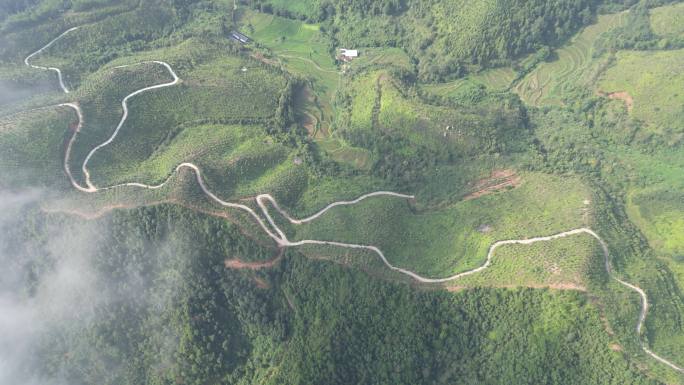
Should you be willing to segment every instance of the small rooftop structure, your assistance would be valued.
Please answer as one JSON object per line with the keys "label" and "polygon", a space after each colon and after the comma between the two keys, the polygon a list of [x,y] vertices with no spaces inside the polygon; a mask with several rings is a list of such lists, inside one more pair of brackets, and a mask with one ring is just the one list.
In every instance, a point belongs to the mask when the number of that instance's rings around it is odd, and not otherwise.
{"label": "small rooftop structure", "polygon": [[350,61],[355,58],[359,56],[358,50],[354,50],[346,49],[342,48],[341,50],[340,48],[340,56],[342,60],[346,61]]}
{"label": "small rooftop structure", "polygon": [[251,40],[249,37],[243,34],[238,31],[231,31],[230,36],[230,38],[239,42],[243,44],[248,44]]}

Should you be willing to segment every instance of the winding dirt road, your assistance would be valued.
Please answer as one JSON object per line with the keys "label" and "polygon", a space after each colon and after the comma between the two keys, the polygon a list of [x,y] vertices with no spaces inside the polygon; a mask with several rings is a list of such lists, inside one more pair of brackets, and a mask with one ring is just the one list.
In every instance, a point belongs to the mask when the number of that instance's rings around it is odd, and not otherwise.
{"label": "winding dirt road", "polygon": [[70,91],[66,86],[63,80],[62,73],[60,69],[53,67],[46,67],[30,64],[30,60],[35,56],[39,54],[46,49],[53,45],[53,44],[64,36],[73,31],[78,29],[78,27],[74,27],[67,30],[55,38],[43,47],[33,53],[29,55],[25,58],[24,63],[28,66],[35,69],[55,71],[57,73],[60,86],[63,91],[68,94]]}
{"label": "winding dirt road", "polygon": [[[641,337],[642,328],[649,308],[647,294],[639,287],[622,280],[615,275],[611,266],[608,246],[599,235],[589,228],[579,228],[551,235],[525,239],[505,240],[497,241],[490,246],[485,263],[479,267],[444,278],[429,278],[421,276],[412,271],[395,266],[390,263],[380,249],[374,246],[319,240],[302,240],[293,242],[289,240],[284,232],[277,224],[270,214],[267,203],[271,204],[281,216],[288,220],[291,224],[298,225],[315,220],[331,209],[339,206],[352,205],[369,198],[383,196],[414,200],[414,195],[409,195],[386,191],[371,192],[350,201],[341,201],[332,203],[313,215],[300,219],[294,218],[279,206],[274,197],[269,194],[261,194],[256,197],[256,201],[267,222],[256,212],[246,205],[224,201],[208,189],[198,166],[186,162],[178,165],[175,169],[176,174],[182,169],[188,169],[194,173],[198,184],[204,193],[213,201],[224,207],[242,210],[250,214],[267,234],[281,247],[293,247],[305,245],[326,245],[346,248],[367,250],[376,253],[388,268],[408,276],[419,282],[428,283],[442,283],[480,272],[488,268],[491,264],[494,252],[500,246],[512,244],[532,244],[580,234],[587,234],[595,238],[601,246],[604,257],[605,268],[610,277],[626,287],[638,293],[641,298],[641,309],[636,329],[642,349],[646,354],[680,373],[684,373],[683,368],[653,353],[646,345]],[[112,135],[104,142],[92,149],[84,161],[82,169],[86,179],[86,187],[82,186],[75,180],[69,167],[70,156],[75,139],[82,129],[83,119],[82,109],[75,103],[65,103],[58,106],[75,109],[79,120],[78,125],[68,143],[64,159],[64,170],[74,188],[85,193],[95,193],[105,190],[124,187],[135,187],[149,189],[159,189],[166,185],[173,175],[158,185],[150,185],[134,182],[99,188],[92,183],[87,167],[88,162],[96,152],[114,141],[128,116],[128,101],[133,97],[142,93],[178,84],[180,79],[168,63],[160,61],[142,62],[163,65],[173,77],[172,81],[140,89],[126,96],[122,101],[123,115]],[[27,66],[39,69],[55,70],[59,74],[60,85],[65,93],[69,92],[62,82],[60,69],[30,65],[30,59],[52,45],[57,39],[78,28],[71,28],[51,41],[44,47],[28,56],[24,61]],[[127,66],[114,67],[122,68]]]}

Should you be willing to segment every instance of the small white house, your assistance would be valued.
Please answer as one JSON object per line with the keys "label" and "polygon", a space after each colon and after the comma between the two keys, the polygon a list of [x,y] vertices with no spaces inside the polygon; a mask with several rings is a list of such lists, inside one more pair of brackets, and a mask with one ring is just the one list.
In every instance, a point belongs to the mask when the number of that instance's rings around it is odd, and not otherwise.
{"label": "small white house", "polygon": [[342,48],[341,50],[340,48],[340,54],[343,60],[347,61],[351,61],[352,59],[357,58],[359,54],[357,50],[351,50]]}

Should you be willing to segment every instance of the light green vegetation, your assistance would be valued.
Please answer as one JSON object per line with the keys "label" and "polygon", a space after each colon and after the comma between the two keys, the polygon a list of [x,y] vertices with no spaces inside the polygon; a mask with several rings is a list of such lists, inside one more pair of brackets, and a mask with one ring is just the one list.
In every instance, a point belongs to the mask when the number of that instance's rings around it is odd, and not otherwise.
{"label": "light green vegetation", "polygon": [[[105,147],[92,158],[91,168],[96,182],[101,185],[114,184],[137,178],[136,174],[142,170],[135,166],[155,153],[164,153],[163,146],[184,130],[191,130],[193,125],[205,122],[219,122],[232,123],[264,121],[274,116],[280,93],[285,83],[283,78],[256,65],[243,62],[239,59],[226,57],[197,66],[192,71],[180,71],[179,76],[184,80],[178,85],[143,93],[130,100],[129,117],[119,135],[110,146]],[[119,103],[109,97],[101,106],[106,112]],[[169,168],[161,174],[156,173],[155,181],[161,181],[173,168]],[[263,132],[264,128],[252,127],[256,131]],[[157,70],[167,71],[162,67],[157,65]],[[114,127],[110,126],[108,136]],[[174,159],[179,163],[184,159]],[[230,141],[224,137],[223,142]]]}
{"label": "light green vegetation", "polygon": [[352,146],[342,139],[336,137],[332,137],[327,139],[319,141],[318,144],[331,158],[337,162],[351,166],[356,169],[363,170],[369,170],[371,166],[371,153],[367,149]]}
{"label": "light green vegetation", "polygon": [[623,156],[628,166],[633,169],[635,174],[640,175],[641,183],[631,187],[627,201],[627,213],[648,239],[649,244],[675,274],[680,285],[684,285],[684,192],[684,155],[679,151],[664,152],[656,155],[648,155],[630,151],[624,151]]}
{"label": "light green vegetation", "polygon": [[[35,70],[29,70],[22,62],[22,65],[12,65],[4,66],[0,65],[0,115],[4,115],[7,112],[28,109],[30,105],[38,106],[49,104],[48,99],[52,99],[61,91],[56,81],[56,74],[47,71],[39,72]],[[39,97],[41,101],[36,101]]]}
{"label": "light green vegetation", "polygon": [[421,205],[429,205],[435,201],[458,200],[470,192],[467,184],[475,180],[486,177],[499,164],[509,167],[516,162],[513,158],[528,149],[527,138],[516,101],[501,99],[495,99],[470,106],[442,104],[431,104],[417,95],[384,71],[374,71],[352,76],[345,83],[340,93],[336,120],[337,134],[353,146],[370,150],[372,163],[371,172],[379,178],[401,181],[395,189],[412,192],[422,197]]}
{"label": "light green vegetation", "polygon": [[320,33],[320,27],[315,24],[309,24],[276,16],[259,13],[246,10],[240,21],[245,33],[258,43],[270,49],[282,57],[289,57],[293,59],[312,63],[315,68],[323,72],[330,70],[336,72],[334,60],[330,55],[327,42]]}
{"label": "light green vegetation", "polygon": [[460,288],[489,286],[498,287],[550,287],[559,289],[586,290],[588,286],[588,278],[602,272],[603,266],[603,255],[595,239],[588,235],[583,234],[529,245],[505,245],[496,249],[490,267],[480,272],[445,284],[448,286]]}
{"label": "light green vegetation", "polygon": [[318,7],[321,1],[317,0],[304,0],[300,1],[282,0],[270,0],[270,4],[272,4],[274,8],[286,10],[293,13],[300,15],[305,15],[309,17],[316,17],[318,14]]}
{"label": "light green vegetation", "polygon": [[684,3],[673,4],[673,5],[655,8],[650,13],[650,17],[651,27],[656,34],[663,37],[676,37],[684,35]]}
{"label": "light green vegetation", "polygon": [[8,188],[52,187],[61,190],[68,189],[68,182],[64,176],[61,165],[66,139],[70,131],[68,121],[75,122],[75,115],[72,110],[65,107],[54,107],[11,115],[0,118],[0,186]]}
{"label": "light green vegetation", "polygon": [[655,133],[668,138],[669,143],[676,143],[684,139],[684,49],[668,51],[621,51],[617,53],[615,64],[609,68],[601,78],[597,88],[605,92],[626,91],[633,100],[633,108],[631,113],[634,118],[644,122],[646,128]]}
{"label": "light green vegetation", "polygon": [[590,217],[590,207],[584,204],[592,195],[578,179],[556,177],[539,174],[524,174],[522,186],[512,190],[461,202],[437,211],[428,210],[416,212],[404,198],[372,198],[351,207],[336,207],[313,223],[296,227],[297,238],[331,240],[379,246],[393,264],[430,277],[441,277],[479,266],[483,263],[489,246],[496,240],[520,238],[551,234],[586,225]]}
{"label": "light green vegetation", "polygon": [[516,73],[511,67],[503,67],[501,68],[486,70],[476,74],[469,75],[464,78],[449,82],[443,83],[425,84],[421,86],[425,91],[442,96],[459,96],[469,88],[475,86],[483,86],[491,91],[498,92],[507,90],[516,77]]}
{"label": "light green vegetation", "polygon": [[398,68],[411,71],[413,67],[411,63],[410,58],[402,49],[394,47],[387,48],[375,47],[358,47],[354,46],[353,49],[358,49],[360,53],[359,57],[355,59],[348,64],[349,69],[355,71],[367,70],[369,67],[388,68]]}
{"label": "light green vegetation", "polygon": [[633,211],[635,222],[641,226],[652,246],[657,250],[681,260],[684,255],[684,203],[684,194],[681,190],[681,185],[678,191],[663,190],[647,191],[641,191],[631,198],[631,202],[637,210]]}
{"label": "light green vegetation", "polygon": [[[168,34],[177,21],[177,16],[166,7],[150,2],[144,2],[132,10],[115,15],[93,24],[79,25],[79,29],[71,32],[59,40],[40,55],[35,58],[35,64],[62,69],[63,75],[67,84],[74,90],[80,84],[81,78],[95,71],[99,67],[117,57],[139,50],[145,46],[145,42]],[[136,36],[134,40],[130,39],[131,35]],[[48,43],[46,39],[42,44]]]}
{"label": "light green vegetation", "polygon": [[522,79],[514,88],[515,92],[528,104],[536,106],[543,105],[560,105],[567,91],[579,85],[594,86],[592,76],[600,65],[597,61],[592,59],[595,39],[601,34],[619,26],[624,22],[625,14],[603,15],[599,16],[597,23],[589,26],[572,39],[570,43],[557,50],[557,58],[549,62],[542,63]]}

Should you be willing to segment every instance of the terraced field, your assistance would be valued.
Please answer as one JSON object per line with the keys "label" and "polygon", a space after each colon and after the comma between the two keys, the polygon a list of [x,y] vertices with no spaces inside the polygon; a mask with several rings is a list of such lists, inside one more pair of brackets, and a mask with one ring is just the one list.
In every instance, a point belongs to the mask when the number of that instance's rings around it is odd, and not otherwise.
{"label": "terraced field", "polygon": [[515,79],[516,75],[515,71],[509,67],[503,67],[494,69],[486,70],[474,75],[468,75],[467,77],[450,82],[433,84],[425,84],[421,86],[425,91],[442,96],[457,96],[462,94],[463,90],[474,85],[481,85],[490,91],[495,92],[501,92],[507,90]]}
{"label": "terraced field", "polygon": [[333,159],[343,164],[346,164],[360,170],[368,170],[371,166],[371,153],[365,149],[351,146],[342,139],[335,137],[331,137],[318,142],[319,146]]}
{"label": "terraced field", "polygon": [[311,83],[315,101],[311,102],[305,109],[318,111],[317,123],[321,133],[329,133],[332,120],[334,113],[333,109],[335,93],[341,80],[340,74],[326,42],[321,34],[319,25],[305,23],[276,16],[244,10],[239,22],[241,30],[252,38],[259,45],[267,48],[275,57],[265,57],[260,52],[257,56],[262,60],[282,63],[287,70],[308,79]]}
{"label": "terraced field", "polygon": [[565,91],[584,85],[590,86],[592,70],[596,63],[592,56],[594,42],[599,35],[621,25],[625,20],[626,13],[603,15],[599,16],[597,23],[587,27],[565,46],[557,50],[557,58],[550,62],[541,63],[515,86],[514,90],[527,104],[535,106],[546,105],[561,105]]}

